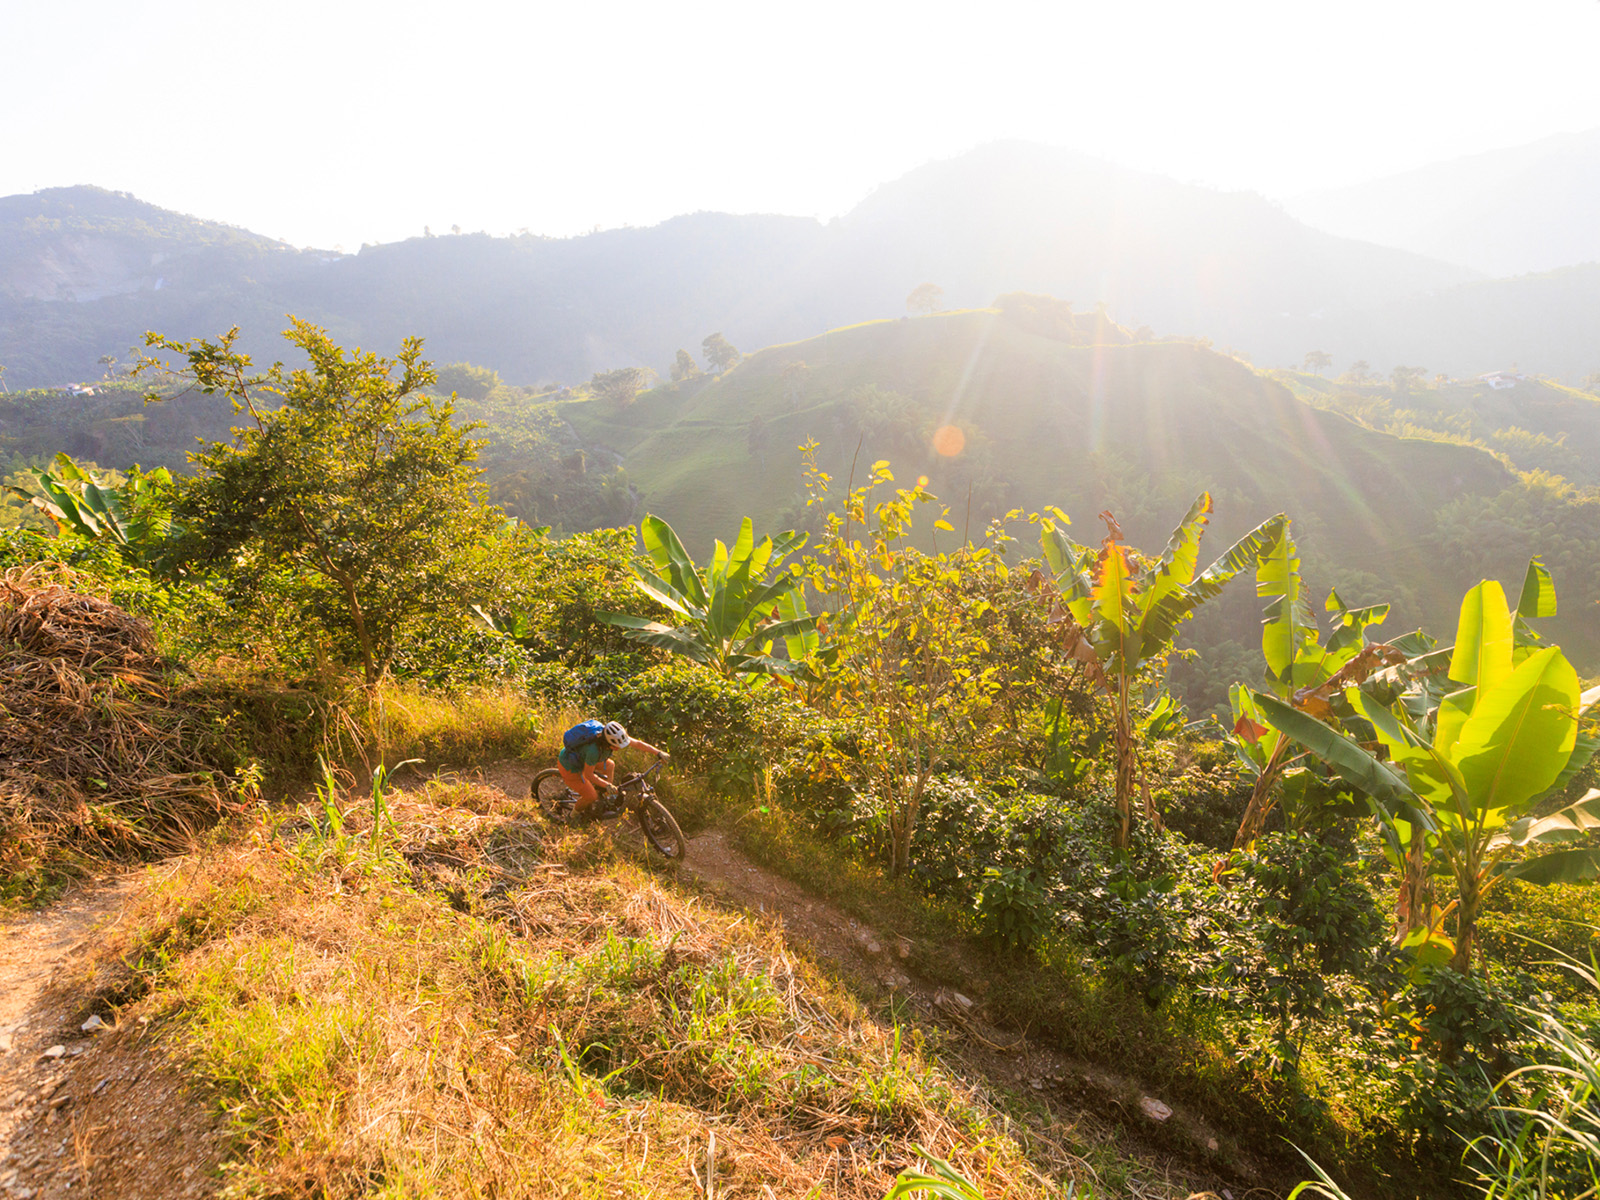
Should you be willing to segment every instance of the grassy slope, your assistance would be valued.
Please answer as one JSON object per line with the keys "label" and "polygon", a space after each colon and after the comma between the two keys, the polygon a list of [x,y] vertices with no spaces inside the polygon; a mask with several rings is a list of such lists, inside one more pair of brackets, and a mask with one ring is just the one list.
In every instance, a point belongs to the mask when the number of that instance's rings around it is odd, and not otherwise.
{"label": "grassy slope", "polygon": [[[620,450],[648,509],[671,520],[696,554],[750,513],[760,527],[773,528],[800,489],[796,444],[816,437],[822,463],[842,486],[858,439],[850,397],[863,384],[903,393],[916,403],[928,428],[952,421],[979,435],[973,442],[999,487],[984,511],[973,511],[971,528],[1010,506],[1059,505],[1077,517],[1079,538],[1092,541],[1100,531],[1090,515],[1109,505],[1137,545],[1158,545],[1198,491],[1210,487],[1218,501],[1212,552],[1274,511],[1289,510],[1309,556],[1379,575],[1417,576],[1415,553],[1426,544],[1434,510],[1463,492],[1498,492],[1510,479],[1503,467],[1478,450],[1379,434],[1298,401],[1288,390],[1228,358],[1189,343],[1072,346],[1021,330],[994,312],[979,310],[858,326],[755,354],[724,377],[696,387],[660,388],[644,396],[623,416],[589,400],[562,410],[582,437]],[[903,479],[926,472],[962,520],[966,486],[961,464],[941,464],[926,446],[877,438],[862,445],[861,464],[888,456]],[[769,423],[766,454],[751,453],[747,441],[748,422],[759,413]],[[784,399],[786,365],[807,363],[797,403]],[[1446,616],[1444,589],[1434,596],[1423,579],[1429,617]]]}
{"label": "grassy slope", "polygon": [[709,908],[610,855],[603,837],[552,845],[501,793],[470,784],[436,784],[394,800],[393,825],[376,829],[357,800],[341,833],[282,818],[166,871],[106,941],[90,984],[94,1006],[131,1037],[148,1018],[151,1032],[225,1115],[234,1144],[229,1195],[691,1197],[711,1194],[698,1183],[714,1163],[717,1197],[807,1196],[876,1200],[923,1143],[982,1181],[988,1198],[1058,1195],[1044,1180],[1085,1177],[1071,1129],[1040,1130],[1006,1119],[994,1098],[945,1071],[918,1034],[884,1026],[786,946],[779,930]]}

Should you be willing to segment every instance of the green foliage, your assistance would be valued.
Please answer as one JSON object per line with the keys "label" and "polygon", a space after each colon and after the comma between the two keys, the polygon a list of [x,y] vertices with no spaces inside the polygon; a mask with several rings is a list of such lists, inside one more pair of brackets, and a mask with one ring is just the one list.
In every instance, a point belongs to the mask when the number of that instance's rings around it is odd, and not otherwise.
{"label": "green foliage", "polygon": [[[937,502],[921,481],[911,488],[892,488],[875,504],[872,493],[895,482],[887,462],[874,463],[870,480],[845,494],[841,512],[830,512],[805,564],[806,580],[833,609],[818,618],[818,635],[826,647],[813,653],[812,661],[822,680],[817,698],[838,718],[861,729],[860,762],[890,828],[890,871],[897,876],[908,868],[922,794],[941,763],[960,746],[972,750],[983,740],[1001,683],[1001,668],[991,657],[990,631],[998,621],[992,601],[975,579],[1010,577],[994,546],[965,544],[951,553],[926,554],[912,543],[916,511]],[[813,504],[826,500],[829,478],[808,455],[805,475]],[[931,521],[935,531],[954,532],[941,507]]]}
{"label": "green foliage", "polygon": [[[1375,758],[1358,739],[1263,693],[1254,693],[1256,707],[1273,727],[1326,761],[1347,782],[1369,796],[1378,814],[1390,863],[1405,875],[1401,903],[1403,945],[1425,959],[1442,954],[1461,972],[1470,967],[1477,918],[1485,895],[1507,877],[1545,883],[1600,874],[1600,851],[1548,849],[1581,840],[1600,823],[1600,790],[1547,817],[1537,815],[1537,804],[1557,785],[1576,748],[1580,695],[1576,674],[1556,647],[1539,648],[1526,620],[1554,612],[1548,576],[1534,560],[1514,619],[1499,584],[1485,580],[1463,598],[1456,642],[1448,660],[1447,693],[1431,680],[1443,666],[1443,652],[1426,652],[1411,663],[1415,691],[1400,696],[1386,680],[1346,687],[1341,701],[1385,749],[1398,771]],[[1443,909],[1434,904],[1432,879],[1438,874],[1454,884],[1456,899]],[[1443,931],[1443,921],[1453,913],[1457,932],[1453,942]]]}
{"label": "green foliage", "polygon": [[[1385,621],[1390,610],[1387,603],[1351,609],[1331,590],[1324,607],[1335,618],[1325,639],[1319,641],[1320,628],[1311,610],[1289,521],[1285,521],[1257,561],[1256,594],[1268,600],[1262,621],[1263,684],[1280,703],[1332,720],[1331,695],[1347,684],[1358,684],[1382,667],[1404,659],[1403,652],[1374,641],[1369,629]],[[1298,827],[1309,826],[1321,811],[1350,811],[1353,801],[1347,786],[1329,772],[1292,764],[1292,740],[1262,717],[1250,687],[1237,685],[1230,689],[1232,739],[1236,758],[1252,779],[1251,795],[1234,838],[1235,849],[1246,846],[1258,835],[1279,800],[1287,801],[1288,819]]]}
{"label": "green foliage", "polygon": [[[237,329],[217,340],[180,343],[151,334],[148,343],[183,360],[183,375],[203,390],[223,393],[251,418],[230,444],[216,443],[195,457],[202,474],[182,492],[177,514],[193,536],[192,564],[247,579],[269,573],[304,621],[323,631],[338,654],[359,660],[369,686],[383,677],[406,633],[442,619],[463,619],[470,601],[491,598],[503,585],[519,539],[484,501],[473,467],[477,446],[452,425],[452,406],[420,391],[435,379],[416,339],[407,339],[397,361],[366,354],[349,357],[322,330],[296,319],[285,337],[309,358],[309,368],[286,371],[280,363],[257,375],[248,356],[235,349]],[[164,370],[161,360],[147,358],[143,369]],[[270,410],[260,400],[264,393],[282,401]]]}
{"label": "green foliage", "polygon": [[486,399],[500,384],[498,373],[491,369],[464,362],[458,362],[435,368],[435,378],[429,389],[445,396],[454,396],[461,400],[478,401]]}
{"label": "green foliage", "polygon": [[128,476],[114,484],[96,477],[100,473],[82,466],[65,454],[57,454],[50,471],[35,472],[32,486],[12,486],[10,491],[54,522],[58,536],[69,536],[91,542],[102,541],[114,545],[127,560],[154,567],[168,565],[178,533],[171,518],[174,489],[172,475],[163,467],[147,473],[135,466]]}
{"label": "green foliage", "polygon": [[688,351],[680,348],[677,352],[670,374],[672,382],[677,383],[686,381],[701,375],[700,369]]}
{"label": "green foliage", "polygon": [[648,386],[656,377],[656,373],[648,368],[636,367],[627,367],[595,373],[589,385],[589,391],[595,398],[610,404],[620,410],[632,404],[641,390]]}
{"label": "green foliage", "polygon": [[[784,558],[804,545],[807,536],[790,531],[755,542],[750,519],[745,519],[731,549],[718,539],[706,568],[697,568],[669,524],[647,514],[639,531],[656,571],[636,568],[635,587],[681,620],[675,627],[647,617],[608,612],[597,613],[601,620],[620,628],[633,640],[688,657],[726,676],[797,676],[804,672],[803,656],[815,645],[815,620],[806,610],[799,578],[784,567]],[[779,638],[785,641],[788,658],[776,658],[771,651]]]}
{"label": "green foliage", "polygon": [[637,596],[632,586],[632,571],[635,564],[635,533],[630,527],[557,537],[536,536],[526,550],[523,565],[502,603],[490,611],[480,610],[478,616],[491,629],[515,641],[537,662],[559,661],[575,669],[585,669],[601,656],[620,652],[629,644],[620,629],[600,619],[599,614]]}
{"label": "green foliage", "polygon": [[714,332],[702,340],[702,353],[713,373],[721,375],[739,361],[741,353],[719,332]]}
{"label": "green foliage", "polygon": [[622,721],[633,733],[670,750],[676,764],[705,775],[718,794],[768,798],[773,777],[794,754],[808,716],[799,705],[770,688],[754,689],[723,677],[691,660],[676,658],[594,689],[597,703],[609,717]]}
{"label": "green foliage", "polygon": [[[1202,492],[1172,534],[1160,558],[1146,557],[1122,545],[1122,530],[1108,510],[1101,514],[1108,531],[1098,550],[1074,543],[1061,528],[1070,521],[1058,508],[1039,518],[1043,551],[1061,598],[1051,624],[1059,624],[1062,653],[1087,668],[1088,674],[1112,702],[1115,718],[1117,848],[1127,848],[1133,821],[1133,797],[1139,781],[1140,724],[1155,712],[1160,698],[1147,699],[1136,692],[1141,674],[1170,655],[1180,625],[1278,538],[1287,520],[1280,513],[1238,541],[1205,571],[1198,571],[1199,546],[1212,510],[1211,494]],[[1147,817],[1157,816],[1147,803]]]}

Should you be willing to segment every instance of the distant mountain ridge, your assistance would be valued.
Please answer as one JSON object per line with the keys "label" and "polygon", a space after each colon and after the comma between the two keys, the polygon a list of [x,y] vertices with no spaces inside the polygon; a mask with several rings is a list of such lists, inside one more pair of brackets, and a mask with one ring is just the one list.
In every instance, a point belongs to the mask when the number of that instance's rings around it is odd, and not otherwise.
{"label": "distant mountain ridge", "polygon": [[1367,183],[1304,194],[1285,201],[1288,211],[1308,224],[1342,236],[1398,248],[1463,265],[1495,277],[1542,272],[1600,260],[1600,137],[1600,128],[1580,133],[1559,135],[1527,145],[1445,161]]}
{"label": "distant mountain ridge", "polygon": [[1325,314],[1384,304],[1472,279],[1464,269],[1317,233],[1253,194],[1221,193],[1118,167],[1080,154],[1020,143],[1000,143],[912,171],[829,225],[802,218],[695,213],[646,229],[615,230],[569,239],[475,235],[412,239],[344,256],[304,252],[215,223],[195,221],[95,189],[63,189],[0,201],[0,356],[12,385],[53,384],[93,375],[100,355],[121,353],[148,328],[187,338],[242,325],[248,346],[270,355],[287,311],[326,325],[344,340],[383,349],[407,334],[422,334],[434,359],[480,361],[514,381],[577,380],[622,364],[663,367],[714,330],[747,347],[796,340],[832,327],[901,313],[907,292],[924,281],[940,285],[951,307],[988,304],[998,294],[1023,288],[1108,306],[1118,320],[1164,333],[1204,335],[1274,363],[1299,358]]}

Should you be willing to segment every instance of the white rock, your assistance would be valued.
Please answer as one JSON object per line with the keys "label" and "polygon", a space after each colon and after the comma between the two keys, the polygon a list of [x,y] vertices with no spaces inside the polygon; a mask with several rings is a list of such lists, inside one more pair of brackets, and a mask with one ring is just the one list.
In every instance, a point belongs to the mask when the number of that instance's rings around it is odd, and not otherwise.
{"label": "white rock", "polygon": [[81,1024],[80,1029],[84,1032],[92,1032],[103,1029],[108,1027],[98,1014],[91,1016]]}
{"label": "white rock", "polygon": [[58,1044],[51,1047],[44,1052],[43,1057],[54,1059],[58,1059],[65,1055],[66,1049],[64,1045]]}
{"label": "white rock", "polygon": [[974,1001],[960,993],[956,992],[951,992],[951,999],[965,1011],[970,1011],[974,1006]]}
{"label": "white rock", "polygon": [[1172,1110],[1167,1105],[1154,1098],[1146,1096],[1140,1099],[1140,1107],[1144,1114],[1151,1119],[1158,1122],[1164,1122],[1172,1116]]}

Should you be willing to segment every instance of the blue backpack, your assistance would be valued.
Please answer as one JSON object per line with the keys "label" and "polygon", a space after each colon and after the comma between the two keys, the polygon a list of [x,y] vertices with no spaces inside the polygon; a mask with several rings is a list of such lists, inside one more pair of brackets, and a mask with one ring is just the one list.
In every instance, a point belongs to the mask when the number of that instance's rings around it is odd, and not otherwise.
{"label": "blue backpack", "polygon": [[597,719],[589,719],[574,726],[563,734],[564,749],[576,751],[601,739],[604,735],[605,726],[603,722]]}

